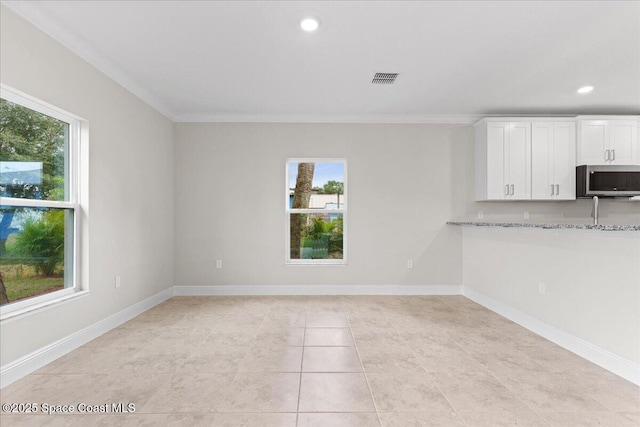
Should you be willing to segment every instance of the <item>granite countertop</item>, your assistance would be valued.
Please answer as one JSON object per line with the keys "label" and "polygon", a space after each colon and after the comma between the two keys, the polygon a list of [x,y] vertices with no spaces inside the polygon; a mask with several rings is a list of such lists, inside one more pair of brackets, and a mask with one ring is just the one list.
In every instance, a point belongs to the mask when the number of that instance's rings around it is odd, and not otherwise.
{"label": "granite countertop", "polygon": [[450,221],[446,223],[450,225],[471,226],[507,227],[537,228],[550,229],[573,229],[590,230],[613,231],[640,231],[640,225],[600,225],[582,224],[560,223],[527,223],[505,222],[494,222],[472,221]]}

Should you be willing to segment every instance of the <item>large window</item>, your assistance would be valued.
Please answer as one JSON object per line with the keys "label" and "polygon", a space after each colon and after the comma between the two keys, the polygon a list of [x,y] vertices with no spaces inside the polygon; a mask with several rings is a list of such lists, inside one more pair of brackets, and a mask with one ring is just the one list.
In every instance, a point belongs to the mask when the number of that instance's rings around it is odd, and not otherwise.
{"label": "large window", "polygon": [[286,166],[286,219],[287,223],[286,250],[286,263],[291,264],[314,265],[346,265],[346,237],[347,211],[347,165],[345,159],[288,159]]}
{"label": "large window", "polygon": [[76,285],[76,263],[78,219],[78,164],[77,147],[80,129],[79,122],[71,116],[2,87],[0,99],[0,302],[2,316],[12,311],[51,300],[74,292]]}

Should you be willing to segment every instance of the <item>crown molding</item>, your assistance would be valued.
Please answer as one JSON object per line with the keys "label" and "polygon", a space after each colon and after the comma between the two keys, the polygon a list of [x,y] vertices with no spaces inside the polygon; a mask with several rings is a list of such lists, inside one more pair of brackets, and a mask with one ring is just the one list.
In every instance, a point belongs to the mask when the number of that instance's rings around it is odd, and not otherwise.
{"label": "crown molding", "polygon": [[222,113],[206,114],[177,114],[155,95],[136,81],[124,70],[98,51],[90,44],[41,11],[38,7],[30,2],[25,2],[13,0],[1,0],[0,3],[11,10],[74,53],[147,104],[174,122],[221,123],[371,123],[402,124],[472,124],[482,118],[482,115],[399,114],[248,114],[228,114]]}
{"label": "crown molding", "polygon": [[476,122],[486,116],[480,115],[440,115],[418,114],[360,114],[356,115],[348,114],[184,114],[175,116],[174,121],[184,123],[302,123],[366,123],[373,124],[377,123],[384,124],[461,124],[468,125]]}
{"label": "crown molding", "polygon": [[156,96],[133,79],[120,67],[99,52],[91,45],[50,17],[44,14],[32,2],[12,1],[1,0],[1,4],[11,10],[47,35],[61,44],[70,51],[81,58],[114,81],[170,120],[175,121],[175,114],[169,107]]}

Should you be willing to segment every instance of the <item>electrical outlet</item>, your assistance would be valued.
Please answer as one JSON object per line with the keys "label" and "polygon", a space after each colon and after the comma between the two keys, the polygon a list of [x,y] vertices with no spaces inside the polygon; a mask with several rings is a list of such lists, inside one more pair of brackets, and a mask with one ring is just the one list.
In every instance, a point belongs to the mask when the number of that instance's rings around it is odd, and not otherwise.
{"label": "electrical outlet", "polygon": [[529,212],[525,211],[524,214],[524,219],[527,220],[530,218]]}
{"label": "electrical outlet", "polygon": [[115,288],[120,288],[121,286],[121,276],[115,276],[114,279],[114,284]]}
{"label": "electrical outlet", "polygon": [[478,219],[483,219],[484,217],[483,211],[478,211],[477,216]]}
{"label": "electrical outlet", "polygon": [[216,260],[216,268],[218,269],[222,269],[222,260]]}
{"label": "electrical outlet", "polygon": [[538,285],[538,290],[539,294],[544,295],[546,294],[546,284],[542,282],[539,282]]}
{"label": "electrical outlet", "polygon": [[413,267],[413,260],[409,259],[407,262],[407,267],[408,269],[412,269]]}

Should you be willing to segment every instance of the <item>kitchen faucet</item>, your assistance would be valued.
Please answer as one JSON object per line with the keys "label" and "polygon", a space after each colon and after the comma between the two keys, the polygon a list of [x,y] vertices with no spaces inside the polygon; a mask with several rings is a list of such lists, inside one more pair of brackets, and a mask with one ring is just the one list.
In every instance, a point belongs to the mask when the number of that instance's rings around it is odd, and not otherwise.
{"label": "kitchen faucet", "polygon": [[598,196],[593,196],[593,209],[592,216],[594,219],[593,225],[598,225]]}

